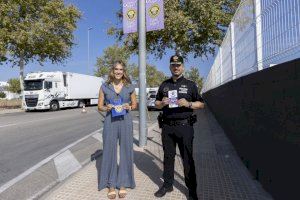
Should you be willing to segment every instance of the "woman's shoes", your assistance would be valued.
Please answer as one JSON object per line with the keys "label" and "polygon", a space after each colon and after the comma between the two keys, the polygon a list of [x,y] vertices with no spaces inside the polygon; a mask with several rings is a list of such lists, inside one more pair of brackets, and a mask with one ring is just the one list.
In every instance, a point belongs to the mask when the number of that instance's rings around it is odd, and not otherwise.
{"label": "woman's shoes", "polygon": [[[115,188],[109,188],[108,190],[107,197],[110,199],[115,199],[117,194],[116,193]],[[125,198],[127,194],[127,191],[125,187],[121,187],[118,193],[119,198]]]}
{"label": "woman's shoes", "polygon": [[126,188],[122,187],[121,187],[118,194],[119,198],[125,198],[127,194]]}
{"label": "woman's shoes", "polygon": [[114,188],[109,188],[108,190],[107,197],[110,199],[115,199],[116,197],[116,192]]}

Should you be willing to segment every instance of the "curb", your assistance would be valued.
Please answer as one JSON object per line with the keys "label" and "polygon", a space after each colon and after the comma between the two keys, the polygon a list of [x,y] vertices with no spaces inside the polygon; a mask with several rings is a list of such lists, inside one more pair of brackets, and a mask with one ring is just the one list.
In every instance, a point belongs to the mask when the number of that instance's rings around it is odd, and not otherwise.
{"label": "curb", "polygon": [[101,128],[80,139],[48,157],[24,172],[15,178],[6,183],[0,187],[0,199],[10,200],[33,199],[37,199],[45,193],[50,190],[55,186],[79,170],[85,165],[89,163],[91,159],[94,159],[101,154],[102,145]]}
{"label": "curb", "polygon": [[[61,189],[59,188],[64,185],[64,184],[70,180],[71,182],[71,179],[68,179],[62,182],[61,182],[54,187],[50,188],[49,190],[44,192],[40,197],[40,199],[44,200],[48,199],[49,196],[51,196],[51,193],[56,191]],[[153,122],[155,123],[148,124],[148,132],[149,132],[156,131],[154,130],[158,127],[158,123],[157,122]],[[143,151],[147,148],[145,147],[140,147],[135,143],[133,143],[133,147],[134,151],[136,151],[145,152]],[[97,157],[102,155],[102,151],[95,152],[95,154],[91,156],[91,160],[87,164],[97,159]],[[134,140],[138,140],[138,131],[134,129],[133,132],[133,134]],[[135,123],[136,123],[136,121],[132,121]],[[84,168],[80,169],[83,170],[84,170]]]}
{"label": "curb", "polygon": [[[57,186],[86,165],[97,158],[97,157],[102,155],[102,128],[95,131],[80,139],[48,157],[24,172],[15,178],[6,183],[0,187],[0,199],[7,200],[38,199]],[[157,121],[149,125],[148,132],[153,131],[157,125]],[[142,151],[145,149],[134,145],[134,149]],[[138,136],[134,133],[134,139],[138,141]],[[133,130],[136,133],[139,131]]]}

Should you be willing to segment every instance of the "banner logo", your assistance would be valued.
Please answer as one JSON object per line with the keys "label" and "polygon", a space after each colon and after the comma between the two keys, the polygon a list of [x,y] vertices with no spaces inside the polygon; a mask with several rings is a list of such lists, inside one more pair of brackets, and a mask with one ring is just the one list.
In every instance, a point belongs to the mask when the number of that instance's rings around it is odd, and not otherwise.
{"label": "banner logo", "polygon": [[158,4],[153,4],[148,11],[149,12],[149,16],[152,18],[154,18],[158,16],[160,12],[160,8]]}
{"label": "banner logo", "polygon": [[128,10],[126,15],[128,20],[132,21],[136,19],[137,13],[134,9],[130,9]]}

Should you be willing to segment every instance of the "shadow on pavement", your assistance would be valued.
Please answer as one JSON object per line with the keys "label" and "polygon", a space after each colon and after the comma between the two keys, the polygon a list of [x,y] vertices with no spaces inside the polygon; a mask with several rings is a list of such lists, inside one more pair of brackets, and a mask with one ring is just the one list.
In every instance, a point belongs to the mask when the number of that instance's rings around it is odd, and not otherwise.
{"label": "shadow on pavement", "polygon": [[[147,150],[144,152],[135,151],[134,154],[135,158],[139,158],[140,159],[135,159],[135,164],[138,169],[145,174],[150,178],[152,182],[158,186],[157,189],[163,185],[163,181],[161,178],[163,172],[155,162],[155,160],[159,160],[157,161],[162,162],[160,159]],[[178,189],[181,193],[186,194],[187,194],[187,190],[185,186],[184,186],[180,183],[178,181],[174,180],[174,187]],[[175,175],[179,177],[181,179],[183,179],[183,177],[175,171]],[[152,192],[156,192],[156,190]]]}
{"label": "shadow on pavement", "polygon": [[[145,149],[145,152],[134,151],[134,163],[138,170],[139,170],[143,173],[156,185],[157,185],[157,189],[153,190],[153,196],[154,194],[158,188],[162,186],[163,185],[163,181],[161,178],[163,172],[155,162],[155,160],[157,160],[162,163],[163,162],[159,158],[149,151]],[[96,165],[97,173],[97,179],[99,184],[102,159],[102,150],[98,150],[93,154],[91,156],[91,160],[96,160],[95,167]],[[178,189],[183,194],[187,195],[187,190],[185,186],[178,182],[178,181],[174,180],[174,187]],[[183,180],[183,177],[175,171],[175,176],[177,176],[181,179]],[[138,174],[135,174],[135,180],[137,175]],[[138,184],[140,183],[135,183]]]}

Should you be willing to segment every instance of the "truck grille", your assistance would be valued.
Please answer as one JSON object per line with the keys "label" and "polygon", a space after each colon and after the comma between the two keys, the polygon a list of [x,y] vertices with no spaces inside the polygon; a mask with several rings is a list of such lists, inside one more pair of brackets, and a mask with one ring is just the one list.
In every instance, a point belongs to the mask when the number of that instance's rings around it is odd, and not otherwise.
{"label": "truck grille", "polygon": [[25,100],[27,107],[33,107],[37,106],[38,98],[25,98]]}

